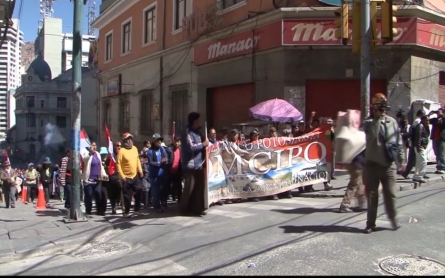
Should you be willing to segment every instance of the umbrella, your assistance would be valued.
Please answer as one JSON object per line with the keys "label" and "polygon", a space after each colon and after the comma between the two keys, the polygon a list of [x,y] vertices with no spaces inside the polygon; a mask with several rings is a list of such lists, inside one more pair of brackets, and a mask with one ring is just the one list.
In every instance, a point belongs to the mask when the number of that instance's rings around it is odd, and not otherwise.
{"label": "umbrella", "polygon": [[289,122],[298,121],[303,119],[302,115],[296,108],[286,101],[281,99],[274,99],[262,102],[249,109],[252,116],[256,119],[267,121],[284,122]]}

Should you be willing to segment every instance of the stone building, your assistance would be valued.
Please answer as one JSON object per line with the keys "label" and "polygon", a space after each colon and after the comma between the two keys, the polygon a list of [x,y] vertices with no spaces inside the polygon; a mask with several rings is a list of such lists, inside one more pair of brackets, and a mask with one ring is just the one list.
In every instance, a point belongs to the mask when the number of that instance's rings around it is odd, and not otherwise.
{"label": "stone building", "polygon": [[71,71],[66,72],[53,79],[51,70],[49,66],[41,56],[38,56],[31,64],[25,74],[22,75],[22,85],[17,89],[15,94],[16,104],[15,117],[16,115],[16,125],[10,131],[8,135],[8,139],[14,154],[22,159],[29,161],[37,161],[45,156],[49,156],[55,159],[64,148],[69,146],[70,130],[70,108],[72,85]]}

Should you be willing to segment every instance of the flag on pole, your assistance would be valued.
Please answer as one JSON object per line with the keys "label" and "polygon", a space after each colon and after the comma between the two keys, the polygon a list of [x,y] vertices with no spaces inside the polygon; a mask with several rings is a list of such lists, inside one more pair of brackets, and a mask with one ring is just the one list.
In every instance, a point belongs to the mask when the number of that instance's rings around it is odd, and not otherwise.
{"label": "flag on pole", "polygon": [[113,149],[113,144],[112,142],[110,133],[108,128],[106,124],[105,125],[105,133],[107,138],[108,146],[108,151],[110,155],[111,158],[110,161],[108,168],[109,170],[109,174],[112,175],[114,174],[116,170],[116,166],[115,159],[113,155],[114,154]]}
{"label": "flag on pole", "polygon": [[91,144],[88,136],[84,129],[82,128],[80,132],[80,168],[82,171],[84,167],[83,158],[87,156],[89,153],[87,149],[88,148],[89,148]]}

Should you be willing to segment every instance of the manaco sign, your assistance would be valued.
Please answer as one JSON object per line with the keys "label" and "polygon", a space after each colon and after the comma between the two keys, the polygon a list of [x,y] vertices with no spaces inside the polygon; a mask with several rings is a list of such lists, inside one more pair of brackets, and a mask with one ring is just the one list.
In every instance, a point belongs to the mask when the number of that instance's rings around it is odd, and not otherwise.
{"label": "manaco sign", "polygon": [[[335,38],[335,31],[334,20],[303,20],[305,21],[297,20],[284,20],[283,23],[282,41],[283,45],[336,45],[340,43],[339,40]],[[398,34],[394,39],[395,44],[412,44],[416,43],[416,18],[411,18],[409,19],[400,19],[397,24]],[[377,37],[380,37],[380,31],[378,27],[377,33]],[[350,24],[350,28],[352,28],[352,24]],[[350,29],[350,34],[353,32]]]}
{"label": "manaco sign", "polygon": [[443,26],[419,19],[417,29],[417,44],[427,47],[441,50],[445,51],[445,27]]}
{"label": "manaco sign", "polygon": [[251,30],[239,33],[232,36],[199,45],[194,48],[194,65],[200,65],[218,61],[239,56],[250,54],[256,51],[268,49],[280,46],[281,44],[281,35],[279,31],[281,28],[281,21],[272,23],[256,28],[255,31]]}

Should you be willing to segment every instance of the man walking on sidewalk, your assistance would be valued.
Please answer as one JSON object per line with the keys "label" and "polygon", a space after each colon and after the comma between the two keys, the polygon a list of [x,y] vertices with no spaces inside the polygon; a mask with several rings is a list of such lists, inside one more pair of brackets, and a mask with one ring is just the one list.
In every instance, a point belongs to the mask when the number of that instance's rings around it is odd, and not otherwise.
{"label": "man walking on sidewalk", "polygon": [[10,164],[9,159],[7,159],[4,163],[4,169],[1,170],[0,175],[0,179],[2,180],[3,186],[3,193],[5,197],[5,200],[6,208],[15,208],[15,203],[16,199],[15,195],[16,193],[16,189],[15,185],[17,176],[17,172],[13,169],[12,168]]}
{"label": "man walking on sidewalk", "polygon": [[434,153],[436,157],[437,164],[436,168],[437,168],[436,174],[445,174],[445,133],[444,135],[445,129],[445,119],[443,113],[443,109],[437,109],[439,110],[430,112],[428,116],[435,114],[437,115],[437,117],[430,119],[429,122],[432,126],[431,135],[431,139],[433,142],[433,147]]}
{"label": "man walking on sidewalk", "polygon": [[428,145],[430,133],[429,128],[429,122],[427,116],[422,116],[420,124],[417,124],[414,130],[414,136],[413,145],[415,149],[416,159],[415,176],[414,174],[413,180],[422,183],[426,182],[424,178],[426,174],[427,161],[426,158],[426,149]]}
{"label": "man walking on sidewalk", "polygon": [[386,97],[382,93],[378,93],[372,99],[372,116],[366,119],[363,124],[363,128],[366,135],[366,151],[365,155],[366,159],[364,171],[364,179],[368,201],[367,220],[364,232],[368,234],[375,231],[376,225],[379,193],[378,191],[380,182],[382,185],[382,189],[386,213],[394,231],[400,227],[396,219],[395,198],[393,190],[396,180],[396,161],[399,161],[402,169],[406,166],[404,159],[401,136],[397,121],[386,114],[388,106]]}

